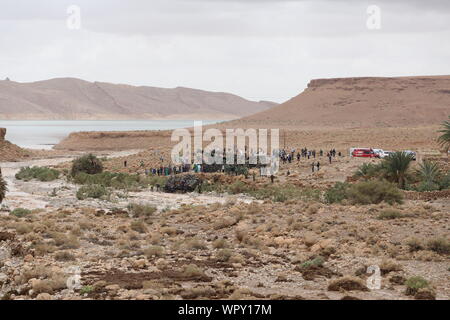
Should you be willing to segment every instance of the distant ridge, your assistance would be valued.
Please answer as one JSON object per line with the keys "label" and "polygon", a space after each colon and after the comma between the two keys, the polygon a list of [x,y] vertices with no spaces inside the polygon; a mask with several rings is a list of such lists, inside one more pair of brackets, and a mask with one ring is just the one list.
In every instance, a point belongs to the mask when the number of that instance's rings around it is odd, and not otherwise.
{"label": "distant ridge", "polygon": [[207,119],[222,120],[235,119],[265,110],[278,104],[270,102],[252,102],[230,93],[211,92],[180,87],[173,89],[115,84],[100,82],[90,82],[73,78],[60,78],[30,83],[20,83],[8,80],[0,81],[0,120],[117,120],[172,119]]}
{"label": "distant ridge", "polygon": [[373,77],[355,78],[319,79],[310,81],[307,89],[303,93],[284,103],[268,110],[228,123],[232,126],[272,126],[301,128],[306,127],[353,127],[357,128],[372,127],[412,126],[433,125],[439,124],[450,116],[450,76],[421,76],[417,77],[404,77],[382,78]]}

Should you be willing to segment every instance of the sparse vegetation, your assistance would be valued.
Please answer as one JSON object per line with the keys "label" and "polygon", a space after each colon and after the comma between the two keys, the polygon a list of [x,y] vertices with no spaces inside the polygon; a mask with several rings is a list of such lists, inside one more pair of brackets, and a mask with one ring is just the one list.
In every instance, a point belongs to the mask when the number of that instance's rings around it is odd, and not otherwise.
{"label": "sparse vegetation", "polygon": [[409,295],[413,295],[413,296],[421,289],[429,287],[430,284],[427,280],[420,276],[415,276],[407,279],[405,283],[406,287],[406,294]]}
{"label": "sparse vegetation", "polygon": [[420,164],[417,173],[421,181],[421,182],[418,188],[419,191],[432,191],[440,189],[439,182],[439,178],[441,174],[440,170],[437,164],[430,161],[425,161]]}
{"label": "sparse vegetation", "polygon": [[15,208],[11,213],[11,215],[21,218],[29,215],[33,212],[31,210],[22,208]]}
{"label": "sparse vegetation", "polygon": [[46,182],[53,181],[59,178],[60,172],[57,170],[49,168],[43,167],[24,167],[26,168],[21,168],[19,172],[15,175],[15,178],[19,180],[28,181],[35,179],[42,182]]}
{"label": "sparse vegetation", "polygon": [[385,165],[386,175],[387,179],[398,184],[399,188],[404,189],[406,185],[407,174],[411,164],[413,160],[413,156],[411,154],[404,152],[395,152],[388,157],[383,160]]}
{"label": "sparse vegetation", "polygon": [[83,186],[79,188],[76,194],[76,196],[78,200],[84,200],[89,198],[98,199],[108,196],[109,194],[108,190],[103,186],[101,185],[86,185],[88,186]]}
{"label": "sparse vegetation", "polygon": [[427,247],[428,249],[437,253],[446,255],[450,254],[450,242],[448,239],[442,238],[434,238],[436,239],[432,239],[427,242]]}
{"label": "sparse vegetation", "polygon": [[0,204],[1,204],[6,196],[7,187],[6,183],[3,178],[1,172],[1,167],[0,170]]}
{"label": "sparse vegetation", "polygon": [[78,174],[80,173],[84,173],[92,175],[101,173],[103,170],[103,166],[102,161],[92,154],[88,154],[88,155],[83,156],[73,161],[71,171],[71,176],[74,177]]}
{"label": "sparse vegetation", "polygon": [[353,204],[360,204],[364,205],[371,204],[377,204],[383,202],[383,201],[390,204],[398,203],[402,203],[403,197],[400,191],[393,185],[385,181],[372,180],[370,181],[365,181],[353,184],[343,183],[337,182],[335,186],[327,190],[324,195],[325,199],[328,203],[339,203],[346,199]]}
{"label": "sparse vegetation", "polygon": [[447,154],[448,157],[448,152],[450,149],[450,117],[449,115],[449,120],[442,123],[442,129],[439,131],[441,134],[438,139],[438,142]]}
{"label": "sparse vegetation", "polygon": [[144,218],[152,216],[157,210],[155,206],[143,204],[131,203],[127,206],[129,211],[134,217],[144,217]]}
{"label": "sparse vegetation", "polygon": [[400,211],[392,209],[387,209],[382,211],[381,211],[379,215],[378,214],[378,219],[383,220],[389,220],[401,218],[404,216]]}

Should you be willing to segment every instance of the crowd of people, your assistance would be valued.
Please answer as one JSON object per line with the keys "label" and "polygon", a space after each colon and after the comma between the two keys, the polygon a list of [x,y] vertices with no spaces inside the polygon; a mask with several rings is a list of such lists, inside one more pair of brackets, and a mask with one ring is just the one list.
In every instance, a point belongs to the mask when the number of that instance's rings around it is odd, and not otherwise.
{"label": "crowd of people", "polygon": [[[268,172],[273,172],[273,163],[270,159],[279,159],[282,164],[292,163],[296,160],[298,164],[304,159],[305,161],[313,159],[317,159],[326,156],[330,164],[332,163],[334,158],[338,157],[342,157],[342,153],[332,149],[328,151],[320,150],[308,150],[306,147],[299,150],[295,149],[287,150],[283,149],[274,151],[271,156],[262,155],[261,151],[255,152],[246,150],[234,150],[234,153],[231,153],[234,157],[235,164],[257,164],[260,171],[260,175],[269,175]],[[185,159],[180,160],[181,165],[173,165],[169,166],[165,165],[149,169],[146,168],[143,160],[140,165],[146,175],[161,176],[168,176],[176,174],[191,172],[198,173],[204,172],[204,167],[199,160],[203,159],[203,154],[196,154],[193,156],[197,163],[190,162]],[[224,165],[230,157],[230,152],[222,151],[212,151],[210,155],[210,162],[214,164],[214,160],[221,159]],[[321,164],[318,160],[311,163],[312,172],[320,171]],[[225,166],[223,165],[218,167],[217,172],[225,172]],[[160,157],[161,164],[164,164],[164,158]],[[122,164],[127,168],[127,160]]]}

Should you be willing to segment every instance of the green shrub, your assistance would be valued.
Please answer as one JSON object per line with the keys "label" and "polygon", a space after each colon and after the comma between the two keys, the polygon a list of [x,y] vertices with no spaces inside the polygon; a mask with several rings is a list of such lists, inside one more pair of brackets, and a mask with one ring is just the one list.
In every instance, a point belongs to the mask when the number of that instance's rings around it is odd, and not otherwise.
{"label": "green shrub", "polygon": [[14,209],[11,213],[11,215],[13,215],[17,217],[24,217],[31,214],[32,213],[31,210],[26,209],[22,208],[16,208],[18,209]]}
{"label": "green shrub", "polygon": [[429,287],[429,282],[425,279],[422,277],[418,276],[414,276],[406,280],[405,284],[407,288],[406,290],[406,294],[409,295],[414,295],[421,289]]}
{"label": "green shrub", "polygon": [[90,286],[84,286],[80,289],[80,293],[81,295],[88,294],[94,291],[94,287]]}
{"label": "green shrub", "polygon": [[377,204],[382,202],[386,202],[390,204],[399,203],[403,203],[403,196],[399,189],[394,185],[385,181],[379,181],[375,180],[373,181],[367,181],[354,184],[347,190],[346,195],[349,200],[354,204],[360,204],[364,205],[369,204]]}
{"label": "green shrub", "polygon": [[334,203],[340,203],[345,199],[347,198],[347,192],[350,186],[350,184],[349,183],[337,182],[333,187],[329,189],[325,192],[324,197],[326,202],[331,204]]}
{"label": "green shrub", "polygon": [[157,211],[157,207],[150,205],[145,205],[133,203],[129,203],[128,208],[129,212],[133,214],[133,216],[138,217],[148,217],[152,215]]}
{"label": "green shrub", "polygon": [[384,210],[379,214],[378,219],[383,220],[390,220],[399,218],[403,217],[403,215],[400,211],[391,209],[387,209],[385,210]]}
{"label": "green shrub", "polygon": [[427,242],[427,248],[432,251],[433,251],[439,254],[450,254],[450,241],[444,238],[435,238],[437,239],[432,239]]}
{"label": "green shrub", "polygon": [[450,189],[450,173],[447,174],[442,176],[441,176],[438,181],[439,189],[442,190]]}
{"label": "green shrub", "polygon": [[38,180],[42,182],[47,182],[55,180],[59,178],[60,172],[54,169],[43,167],[24,167],[26,168],[21,168],[20,170],[15,176],[16,179],[25,181],[29,181],[34,179]]}
{"label": "green shrub", "polygon": [[83,186],[77,191],[76,196],[78,200],[84,200],[90,198],[98,199],[109,195],[109,193],[107,189],[103,186],[99,185],[86,185],[88,186]]}
{"label": "green shrub", "polygon": [[327,203],[340,203],[344,200],[347,200],[353,204],[377,204],[384,201],[390,204],[397,203],[402,203],[403,195],[397,187],[389,182],[376,180],[369,181],[365,181],[353,184],[338,182],[331,188],[326,191],[324,195],[324,198]]}
{"label": "green shrub", "polygon": [[87,174],[97,174],[103,172],[103,166],[102,161],[92,154],[88,154],[88,155],[83,156],[74,160],[72,164],[71,175],[73,177],[74,177],[79,173],[83,172]]}
{"label": "green shrub", "polygon": [[384,176],[385,172],[385,167],[384,162],[380,163],[381,164],[364,163],[360,166],[356,172],[355,171],[354,177],[368,179],[376,177],[380,177]]}
{"label": "green shrub", "polygon": [[324,258],[320,257],[316,257],[316,258],[307,261],[301,264],[300,266],[302,269],[306,269],[312,267],[319,267],[323,266],[324,262],[325,262]]}
{"label": "green shrub", "polygon": [[101,185],[105,187],[110,187],[116,189],[126,189],[137,188],[141,186],[147,186],[145,179],[136,174],[117,173],[105,172],[100,173],[96,174],[89,174],[82,172],[75,175],[73,179],[74,183],[78,184],[87,185]]}
{"label": "green shrub", "polygon": [[1,172],[1,168],[0,170],[0,204],[1,204],[6,195],[7,187],[7,185],[5,181],[3,180]]}

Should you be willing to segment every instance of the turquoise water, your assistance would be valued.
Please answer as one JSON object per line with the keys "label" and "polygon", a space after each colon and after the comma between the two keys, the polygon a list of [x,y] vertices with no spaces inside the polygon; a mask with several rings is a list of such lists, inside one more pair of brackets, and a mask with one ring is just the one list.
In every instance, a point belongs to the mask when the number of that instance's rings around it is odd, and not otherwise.
{"label": "turquoise water", "polygon": [[[137,121],[8,121],[0,120],[0,127],[7,129],[6,139],[13,143],[25,148],[38,149],[50,149],[71,133],[83,131],[123,131],[146,130],[168,130],[180,128],[191,127],[194,125],[194,120],[159,120]],[[213,124],[221,121],[203,121],[203,125]]]}

